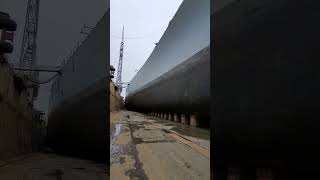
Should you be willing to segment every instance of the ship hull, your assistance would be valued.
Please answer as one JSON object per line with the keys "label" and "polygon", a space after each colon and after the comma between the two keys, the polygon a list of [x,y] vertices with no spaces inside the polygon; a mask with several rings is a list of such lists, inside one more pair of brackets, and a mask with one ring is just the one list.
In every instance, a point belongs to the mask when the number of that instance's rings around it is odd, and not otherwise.
{"label": "ship hull", "polygon": [[50,112],[49,119],[50,124],[48,130],[49,143],[54,150],[60,153],[81,157],[94,160],[101,162],[106,162],[109,150],[107,142],[108,138],[107,125],[108,109],[107,84],[107,80],[102,80],[101,82],[83,91],[76,96],[68,99],[57,108]]}
{"label": "ship hull", "polygon": [[164,112],[187,113],[197,112],[206,117],[200,122],[202,126],[208,126],[209,122],[210,100],[210,56],[209,47],[207,47],[174,68],[134,92],[129,94],[126,98],[126,107],[137,111],[146,112]]}
{"label": "ship hull", "polygon": [[209,51],[210,43],[210,0],[205,0],[201,1],[185,0],[181,4],[161,38],[145,63],[133,78],[127,88],[126,107],[138,111],[149,112],[168,113],[168,112],[188,115],[192,113],[198,113],[200,126],[208,126],[210,122],[209,109],[210,111],[210,55]]}
{"label": "ship hull", "polygon": [[51,90],[51,96],[49,108],[48,125],[48,142],[50,146],[56,152],[85,158],[107,163],[109,151],[108,135],[109,135],[108,129],[109,125],[107,122],[109,115],[109,84],[110,80],[109,67],[109,24],[110,10],[108,10],[69,59],[64,65],[62,69],[62,74],[57,77],[54,81]]}
{"label": "ship hull", "polygon": [[216,146],[215,152],[216,162],[225,167],[286,167],[297,168],[296,164],[304,164],[315,161],[319,150],[319,143],[311,138],[319,136],[319,117],[320,103],[319,88],[319,72],[313,68],[319,67],[319,53],[314,51],[320,39],[319,30],[314,24],[319,18],[319,14],[315,7],[319,7],[320,3],[299,2],[286,0],[276,1],[270,1],[249,1],[245,3],[236,1],[213,15],[214,26],[213,27],[215,59],[213,70],[214,81],[212,86],[215,90],[214,101],[214,138]]}

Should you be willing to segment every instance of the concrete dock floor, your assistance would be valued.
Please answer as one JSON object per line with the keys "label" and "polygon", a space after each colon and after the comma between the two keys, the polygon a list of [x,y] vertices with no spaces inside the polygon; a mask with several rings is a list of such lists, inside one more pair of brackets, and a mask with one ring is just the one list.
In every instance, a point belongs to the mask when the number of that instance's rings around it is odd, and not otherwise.
{"label": "concrete dock floor", "polygon": [[111,180],[139,179],[162,180],[173,179],[180,180],[210,180],[210,134],[209,130],[197,128],[166,120],[162,120],[154,117],[134,112],[126,111],[111,112],[111,124],[110,128],[111,134],[111,146],[110,161],[111,159],[110,176]]}
{"label": "concrete dock floor", "polygon": [[0,179],[3,180],[89,180],[105,180],[109,177],[108,174],[106,165],[100,164],[90,161],[68,157],[61,156],[53,154],[38,153],[30,154],[24,156],[13,159],[8,162],[0,162]]}

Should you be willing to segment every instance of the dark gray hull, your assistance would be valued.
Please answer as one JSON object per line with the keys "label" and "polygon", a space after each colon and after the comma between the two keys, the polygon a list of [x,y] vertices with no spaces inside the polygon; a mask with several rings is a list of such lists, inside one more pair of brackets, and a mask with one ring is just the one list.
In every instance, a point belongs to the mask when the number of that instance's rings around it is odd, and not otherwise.
{"label": "dark gray hull", "polygon": [[319,141],[313,139],[319,137],[320,121],[320,104],[319,87],[320,76],[319,69],[320,65],[319,61],[320,55],[318,50],[320,39],[320,28],[314,24],[320,17],[318,10],[320,3],[316,1],[292,1],[285,0],[275,1],[253,1],[243,2],[238,0],[213,14],[214,61],[213,74],[214,78],[213,86],[215,90],[214,101],[214,139],[216,146],[215,153],[216,161],[225,166],[232,167],[242,167],[246,166],[261,167],[291,167],[295,169],[313,161],[317,162],[319,151]]}
{"label": "dark gray hull", "polygon": [[127,94],[126,101],[126,106],[130,109],[146,112],[175,113],[183,113],[187,115],[191,113],[200,113],[200,126],[204,125],[208,127],[210,120],[209,114],[210,104],[210,55],[209,51],[210,43],[210,0],[197,1],[191,0],[184,0],[177,11],[175,15],[170,22],[166,30],[145,63],[133,78],[126,90]]}
{"label": "dark gray hull", "polygon": [[108,10],[93,29],[87,37],[77,49],[63,67],[62,74],[55,79],[51,91],[50,107],[48,119],[48,142],[53,149],[60,153],[65,153],[74,156],[78,156],[103,162],[107,162],[109,151],[108,135],[109,135],[108,125],[109,111],[109,83],[110,79],[109,72],[109,23],[110,11]]}
{"label": "dark gray hull", "polygon": [[80,94],[68,99],[49,114],[48,139],[49,144],[55,151],[73,156],[77,156],[102,162],[106,162],[109,152],[108,137],[107,122],[109,113],[108,112],[109,108],[107,92],[109,89],[107,86],[106,79],[80,93]]}
{"label": "dark gray hull", "polygon": [[[129,94],[126,99],[126,108],[134,110],[148,112],[178,112],[185,113],[198,112],[208,117],[210,108],[210,49],[208,46],[190,58],[164,74],[134,92]],[[209,119],[207,122],[201,122],[207,124],[208,124]]]}

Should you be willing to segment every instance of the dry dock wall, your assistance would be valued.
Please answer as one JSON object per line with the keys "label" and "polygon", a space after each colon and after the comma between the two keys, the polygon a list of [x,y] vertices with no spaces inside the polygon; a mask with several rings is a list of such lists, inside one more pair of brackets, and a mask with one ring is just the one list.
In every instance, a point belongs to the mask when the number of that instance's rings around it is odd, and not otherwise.
{"label": "dry dock wall", "polygon": [[14,73],[8,65],[4,63],[0,63],[0,161],[17,156],[18,155],[28,153],[32,151],[32,108],[30,104],[28,104],[27,98],[27,94],[26,90],[20,90],[20,86],[22,82],[14,78]]}
{"label": "dry dock wall", "polygon": [[114,83],[111,80],[110,82],[110,112],[114,111],[118,111],[122,109],[123,107],[123,103],[124,105],[123,99],[120,95],[119,91],[116,87]]}

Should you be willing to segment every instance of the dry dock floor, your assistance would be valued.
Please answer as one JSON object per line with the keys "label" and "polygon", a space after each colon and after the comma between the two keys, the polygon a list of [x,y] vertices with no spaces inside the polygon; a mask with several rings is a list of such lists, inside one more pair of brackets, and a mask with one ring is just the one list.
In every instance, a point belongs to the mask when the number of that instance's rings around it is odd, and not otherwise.
{"label": "dry dock floor", "polygon": [[29,154],[25,156],[15,158],[10,160],[6,162],[0,161],[0,180],[105,180],[108,178],[106,165],[100,164],[93,162],[85,160],[51,154],[39,153],[35,153],[33,154]]}
{"label": "dry dock floor", "polygon": [[135,112],[126,111],[111,112],[110,141],[111,141],[110,158],[111,163],[110,172],[110,179],[113,180],[139,180],[170,180],[210,180],[210,134],[209,130],[197,128],[166,120],[162,120],[154,117]]}

